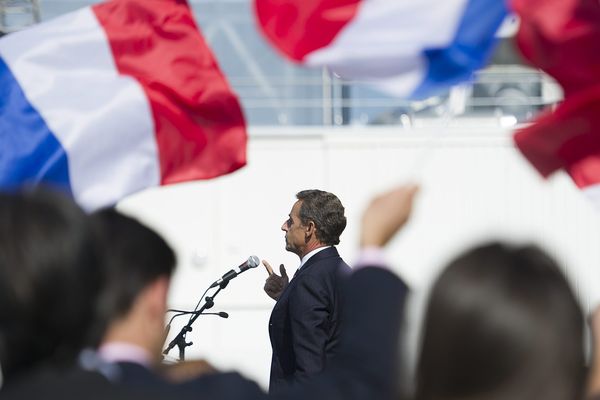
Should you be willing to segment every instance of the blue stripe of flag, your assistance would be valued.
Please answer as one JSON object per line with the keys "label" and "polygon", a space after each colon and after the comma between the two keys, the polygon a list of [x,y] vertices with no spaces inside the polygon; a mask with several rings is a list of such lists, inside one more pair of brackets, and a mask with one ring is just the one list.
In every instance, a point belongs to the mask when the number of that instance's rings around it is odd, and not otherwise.
{"label": "blue stripe of flag", "polygon": [[491,55],[497,41],[495,34],[509,12],[505,0],[469,0],[452,42],[446,48],[428,49],[423,52],[428,64],[425,81],[413,92],[412,98],[424,98],[440,92],[455,84],[470,80],[475,71],[485,66]]}
{"label": "blue stripe of flag", "polygon": [[14,75],[0,56],[0,189],[16,189],[24,185],[43,183],[71,192],[69,182],[68,161],[66,153],[41,116],[29,102]]}

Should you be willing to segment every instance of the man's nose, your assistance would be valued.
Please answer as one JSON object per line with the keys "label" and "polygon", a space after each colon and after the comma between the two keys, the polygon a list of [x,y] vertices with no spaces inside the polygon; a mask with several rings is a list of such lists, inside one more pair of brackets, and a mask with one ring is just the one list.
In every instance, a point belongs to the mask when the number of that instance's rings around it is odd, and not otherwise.
{"label": "man's nose", "polygon": [[281,227],[282,232],[283,231],[287,231],[287,224],[288,223],[284,222]]}

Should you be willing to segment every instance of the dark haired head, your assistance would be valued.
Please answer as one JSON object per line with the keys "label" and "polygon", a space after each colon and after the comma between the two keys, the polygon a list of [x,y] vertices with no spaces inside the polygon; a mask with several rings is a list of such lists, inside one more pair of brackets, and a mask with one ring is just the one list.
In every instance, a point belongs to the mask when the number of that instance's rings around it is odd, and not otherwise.
{"label": "dark haired head", "polygon": [[422,347],[417,374],[417,400],[484,399],[527,399],[564,400],[581,398],[584,381],[583,329],[584,321],[580,307],[567,281],[554,261],[536,246],[512,247],[497,242],[472,249],[456,259],[444,270],[432,289],[425,319]]}
{"label": "dark haired head", "polygon": [[87,216],[71,201],[55,193],[36,191],[22,194],[0,194],[0,361],[5,377],[9,378],[41,363],[46,363],[59,365],[72,363],[86,340],[93,317],[93,306],[100,281],[99,256]]}
{"label": "dark haired head", "polygon": [[[99,318],[101,325],[97,330],[103,330],[107,324],[126,315],[133,305],[135,300],[146,287],[160,277],[170,277],[174,271],[176,260],[174,252],[161,236],[135,219],[124,215],[113,209],[105,209],[94,213],[91,217],[101,235],[104,252],[106,281],[98,305]],[[96,332],[101,336],[103,332]]]}
{"label": "dark haired head", "polygon": [[302,202],[299,213],[300,219],[303,225],[307,225],[309,221],[313,221],[316,227],[316,235],[318,240],[325,245],[336,245],[340,242],[339,238],[346,226],[346,218],[344,215],[344,208],[338,197],[331,193],[319,190],[304,190],[296,194],[297,199]]}

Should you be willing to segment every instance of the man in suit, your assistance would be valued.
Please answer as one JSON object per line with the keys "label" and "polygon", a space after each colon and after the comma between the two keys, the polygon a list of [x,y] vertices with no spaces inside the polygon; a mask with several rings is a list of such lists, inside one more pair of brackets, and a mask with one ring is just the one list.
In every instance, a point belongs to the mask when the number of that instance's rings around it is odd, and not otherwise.
{"label": "man in suit", "polygon": [[[107,209],[98,213],[93,217],[101,228],[106,253],[107,283],[99,305],[107,326],[98,352],[103,360],[111,362],[117,368],[110,374],[114,382],[141,389],[150,388],[155,397],[208,398],[219,400],[264,400],[266,396],[255,383],[235,373],[213,373],[175,384],[166,380],[160,372],[156,361],[163,338],[163,313],[166,306],[166,289],[176,260],[169,247],[160,236],[135,220]],[[396,397],[399,332],[407,290],[402,281],[383,268],[365,268],[350,276],[346,276],[338,282],[345,287],[344,312],[348,327],[339,337],[339,351],[322,374],[307,384],[283,389],[271,396],[283,400],[297,400],[309,398],[335,400],[391,399]],[[323,250],[325,260],[342,262],[336,252],[328,254]],[[297,209],[291,215],[290,229],[294,226],[301,210]],[[343,223],[335,231],[338,237],[346,223],[339,204],[333,209],[341,210]],[[316,224],[311,220],[308,237],[313,237]],[[290,237],[290,248],[296,246],[297,239]],[[366,300],[363,295],[366,291],[370,293]],[[329,208],[321,206],[321,212]],[[290,235],[299,235],[293,230]]]}
{"label": "man in suit", "polygon": [[350,273],[350,268],[341,258],[334,246],[339,244],[339,238],[346,225],[343,206],[340,201],[333,193],[317,190],[306,190],[298,193],[288,218],[281,227],[285,234],[286,250],[295,253],[300,259],[300,265],[293,279],[288,283],[284,265],[280,265],[281,277],[274,273],[268,261],[263,262],[269,274],[265,286],[266,293],[277,301],[272,311],[269,323],[269,331],[272,348],[272,358],[269,393],[277,393],[296,383],[302,383],[323,370],[337,351],[342,320],[340,275]]}
{"label": "man in suit", "polygon": [[198,362],[188,363],[185,373],[195,378],[178,384],[171,379],[182,369],[173,371],[160,364],[162,347],[165,339],[164,322],[170,280],[176,264],[176,257],[172,249],[159,234],[132,218],[124,215],[113,209],[104,209],[93,214],[92,218],[100,234],[105,252],[105,284],[97,304],[98,312],[97,326],[101,340],[97,353],[101,363],[108,363],[105,369],[113,382],[137,389],[151,389],[154,394],[167,397],[174,394],[178,396],[204,396],[216,399],[248,399],[259,398],[264,394],[256,384],[234,373],[217,373],[207,364]]}

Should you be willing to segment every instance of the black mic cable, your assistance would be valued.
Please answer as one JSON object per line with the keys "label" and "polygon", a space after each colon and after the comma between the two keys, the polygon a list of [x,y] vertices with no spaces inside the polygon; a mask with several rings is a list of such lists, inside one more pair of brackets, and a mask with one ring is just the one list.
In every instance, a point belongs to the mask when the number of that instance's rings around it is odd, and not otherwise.
{"label": "black mic cable", "polygon": [[170,326],[173,320],[177,317],[183,316],[186,315],[203,315],[201,316],[208,315],[215,315],[220,317],[226,319],[230,316],[227,312],[212,312],[210,313],[194,311],[184,310],[174,309],[170,309],[166,311],[168,312],[175,312],[178,314],[173,315],[169,321],[168,325]]}
{"label": "black mic cable", "polygon": [[202,312],[202,313],[195,311],[187,311],[174,309],[170,309],[166,312],[177,312],[177,314],[173,315],[169,321],[169,322],[165,327],[165,337],[170,331],[171,325],[174,319],[181,316],[188,315],[202,315],[200,316],[209,315],[213,315],[218,316],[221,318],[227,319],[229,316],[229,314],[225,312],[207,313]]}

